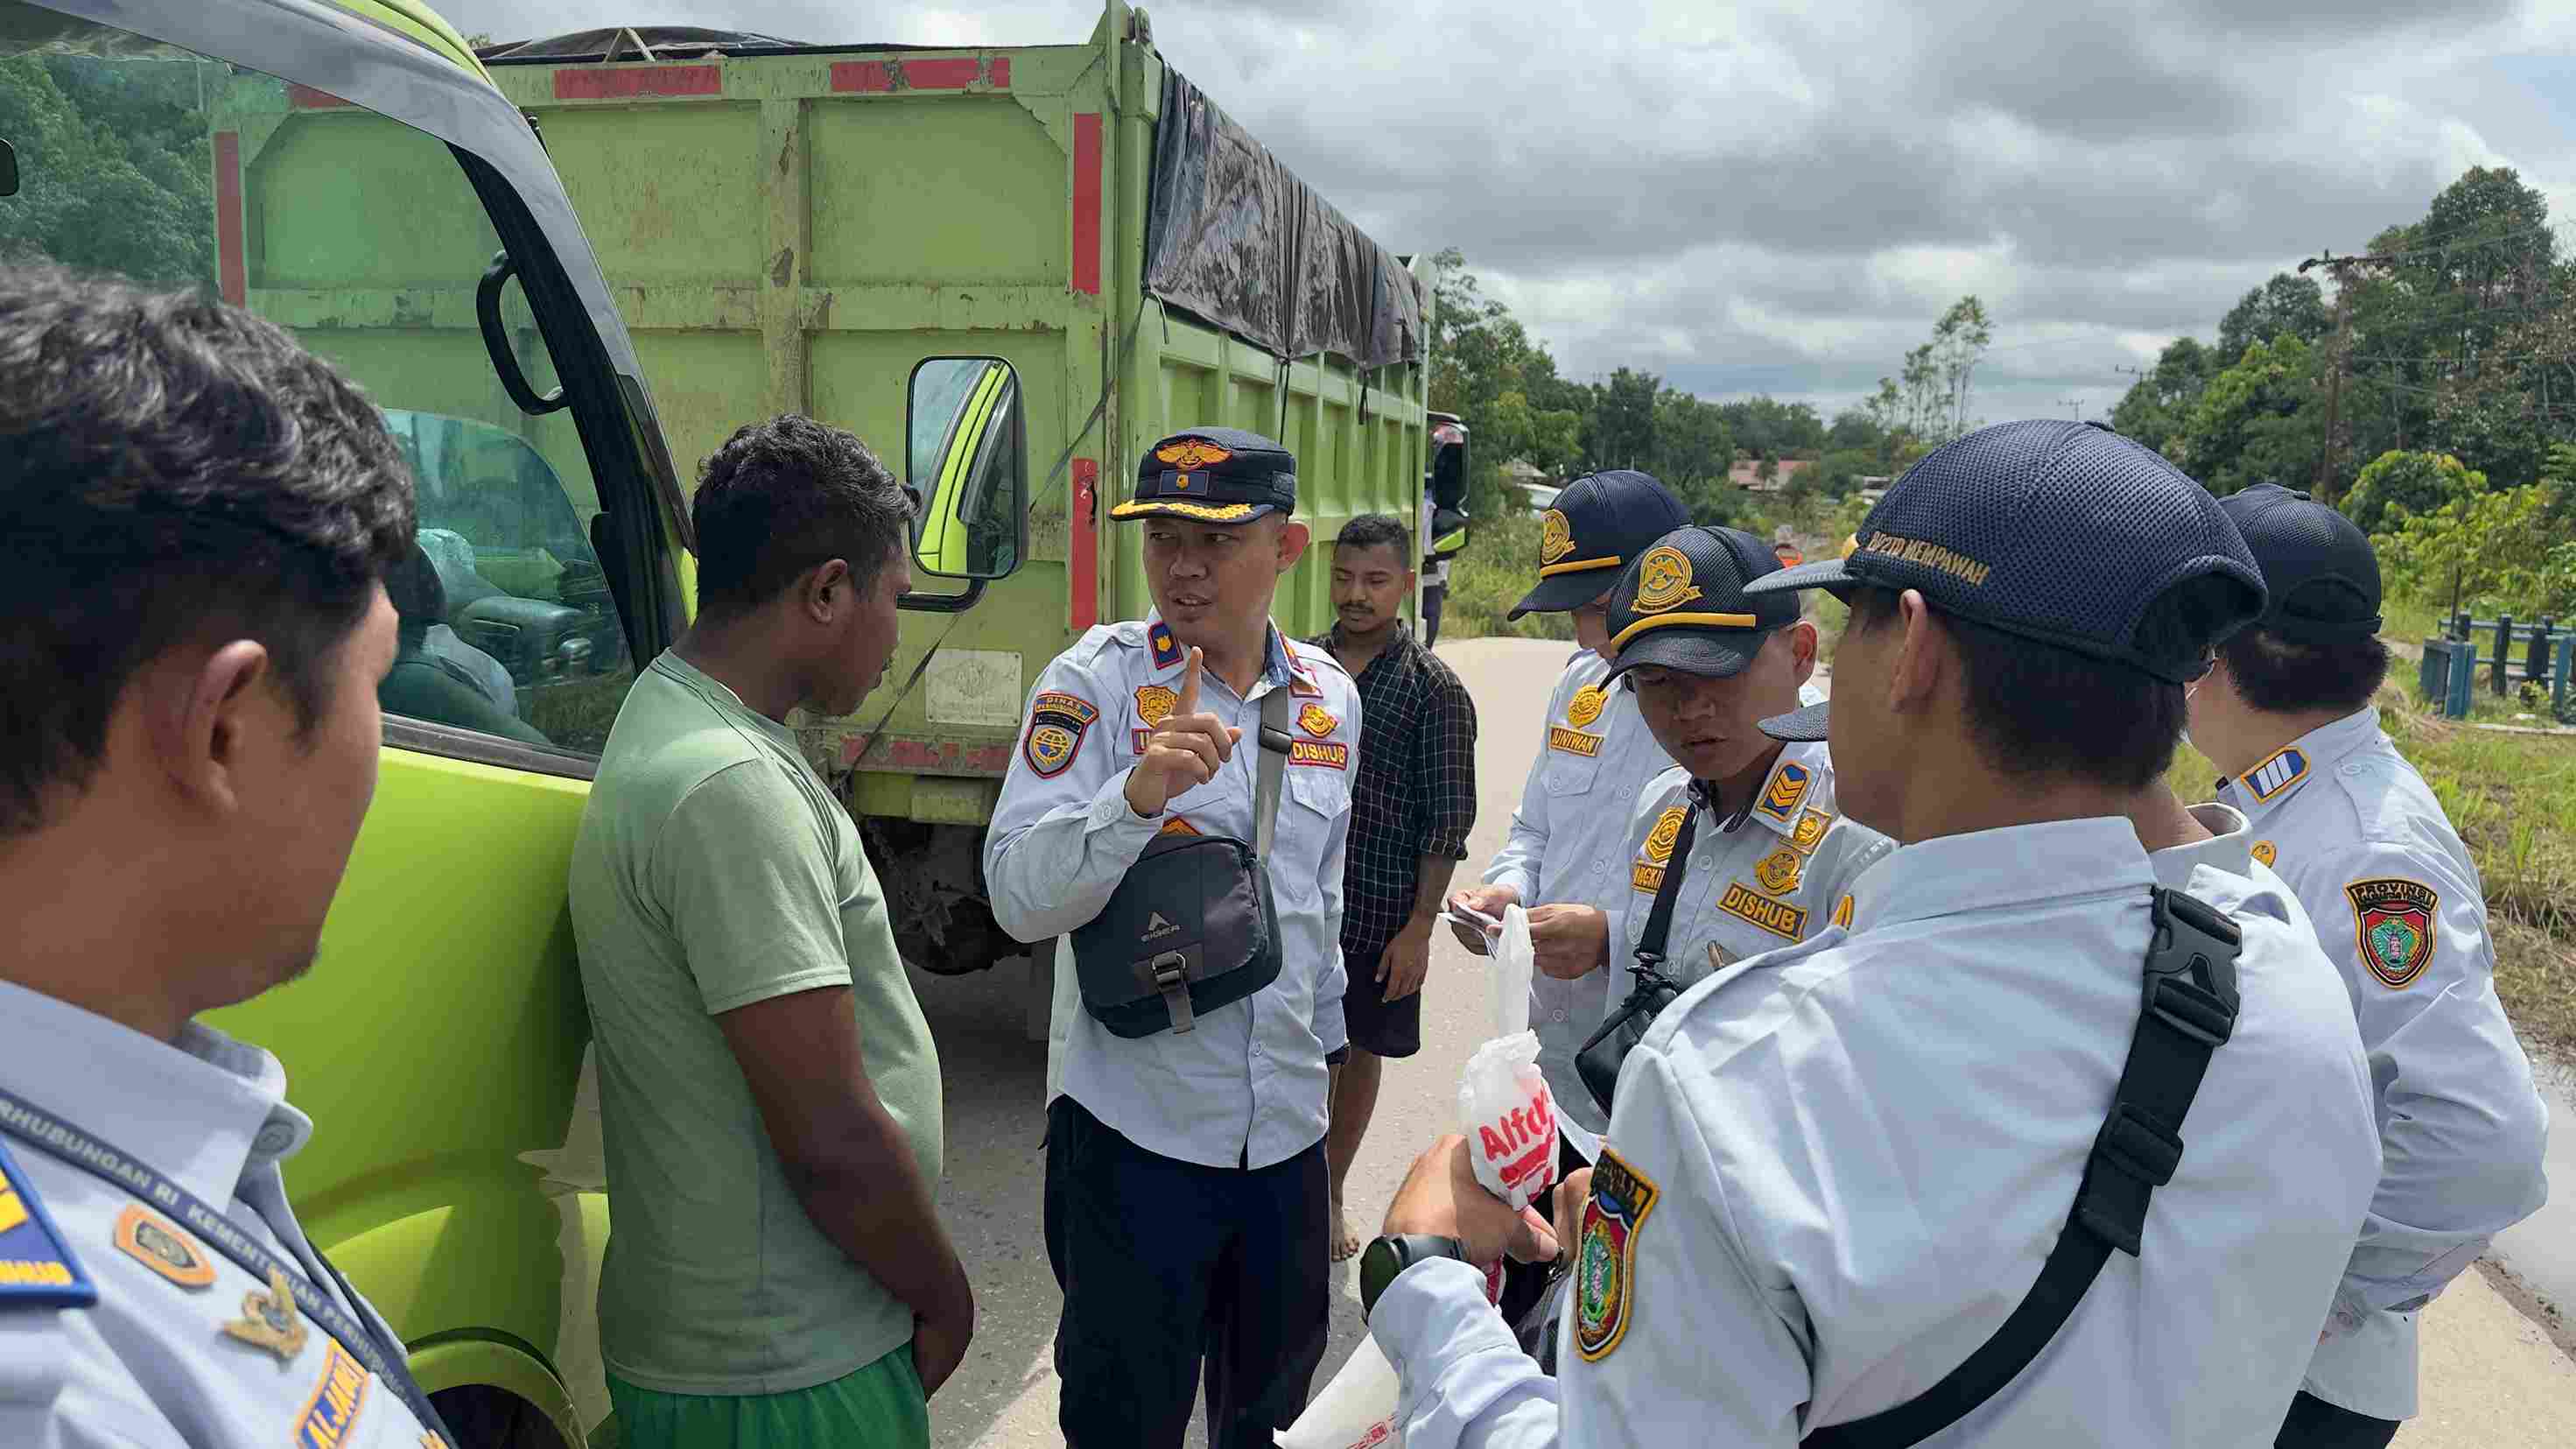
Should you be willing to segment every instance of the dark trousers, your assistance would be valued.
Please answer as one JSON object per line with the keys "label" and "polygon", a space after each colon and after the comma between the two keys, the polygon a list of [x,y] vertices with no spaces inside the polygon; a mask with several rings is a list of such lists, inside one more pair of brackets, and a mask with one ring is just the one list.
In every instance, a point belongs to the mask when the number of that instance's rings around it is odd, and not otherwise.
{"label": "dark trousers", "polygon": [[1043,1227],[1050,1261],[1064,1298],[1054,1351],[1061,1384],[1060,1428],[1070,1449],[1179,1449],[1203,1368],[1211,1449],[1268,1449],[1302,1410],[1326,1347],[1329,1312],[1329,1181],[1322,1142],[1286,1161],[1263,1169],[1211,1168],[1164,1157],[1137,1146],[1066,1096],[1050,1106]]}
{"label": "dark trousers", "polygon": [[1447,585],[1433,585],[1424,587],[1421,608],[1423,631],[1423,642],[1426,648],[1436,645],[1447,589]]}
{"label": "dark trousers", "polygon": [[2276,1440],[2275,1449],[2385,1449],[2402,1425],[2399,1421],[2374,1418],[2337,1406],[2302,1390],[2296,1396]]}

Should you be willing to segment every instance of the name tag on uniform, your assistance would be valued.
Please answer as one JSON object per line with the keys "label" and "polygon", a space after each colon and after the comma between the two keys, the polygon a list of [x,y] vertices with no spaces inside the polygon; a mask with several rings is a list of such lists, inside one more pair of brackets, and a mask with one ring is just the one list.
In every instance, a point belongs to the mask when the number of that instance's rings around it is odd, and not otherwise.
{"label": "name tag on uniform", "polygon": [[1553,750],[1561,751],[1585,757],[1597,757],[1605,736],[1559,726],[1550,728],[1549,747]]}
{"label": "name tag on uniform", "polygon": [[1802,939],[1807,918],[1805,909],[1765,896],[1739,880],[1731,881],[1719,904],[1720,909],[1783,939],[1792,942]]}

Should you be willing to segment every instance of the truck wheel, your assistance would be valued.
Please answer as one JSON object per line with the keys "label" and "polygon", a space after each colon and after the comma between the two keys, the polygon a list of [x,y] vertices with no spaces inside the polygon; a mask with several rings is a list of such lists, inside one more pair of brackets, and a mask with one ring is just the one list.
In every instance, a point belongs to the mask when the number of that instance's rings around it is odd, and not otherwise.
{"label": "truck wheel", "polygon": [[431,1394],[432,1403],[453,1434],[455,1449],[572,1449],[542,1410],[533,1404],[505,1390],[486,1385],[465,1385]]}

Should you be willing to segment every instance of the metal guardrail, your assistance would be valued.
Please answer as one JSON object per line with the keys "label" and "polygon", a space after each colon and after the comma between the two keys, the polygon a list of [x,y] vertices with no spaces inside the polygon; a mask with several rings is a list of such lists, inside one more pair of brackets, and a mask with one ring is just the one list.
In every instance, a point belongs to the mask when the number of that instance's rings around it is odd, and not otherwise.
{"label": "metal guardrail", "polygon": [[2489,691],[2504,698],[2516,682],[2543,684],[2549,689],[2551,714],[2565,718],[2576,664],[2576,630],[2562,630],[2548,615],[2530,624],[2517,624],[2511,615],[2478,620],[2463,611],[2450,618],[2444,636],[2427,640],[2419,674],[2419,689],[2427,700],[2440,701],[2444,716],[2458,719],[2468,714],[2480,653],[2480,636],[2491,642],[2487,655]]}

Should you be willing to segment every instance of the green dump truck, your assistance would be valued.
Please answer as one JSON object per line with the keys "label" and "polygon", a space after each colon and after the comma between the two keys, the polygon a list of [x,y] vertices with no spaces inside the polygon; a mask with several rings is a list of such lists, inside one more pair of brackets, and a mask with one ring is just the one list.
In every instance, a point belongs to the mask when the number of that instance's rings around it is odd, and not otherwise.
{"label": "green dump truck", "polygon": [[980,884],[980,846],[1030,686],[1046,663],[1093,623],[1140,616],[1150,606],[1131,531],[1104,523],[1147,445],[1189,424],[1242,426],[1280,437],[1300,458],[1301,509],[1319,542],[1279,591],[1279,623],[1302,634],[1328,625],[1329,538],[1350,515],[1387,511],[1419,530],[1426,467],[1426,287],[1404,262],[1361,234],[1156,54],[1145,13],[1113,0],[1085,43],[965,50],[815,45],[705,30],[602,30],[481,50],[499,88],[534,119],[600,260],[684,469],[746,419],[796,409],[848,427],[883,449],[904,432],[905,374],[926,354],[1002,358],[1016,376],[1032,488],[1026,563],[961,611],[914,615],[884,687],[852,718],[803,722],[811,756],[846,787],[889,895],[906,958],[932,972],[975,971],[1023,950],[995,927]]}

